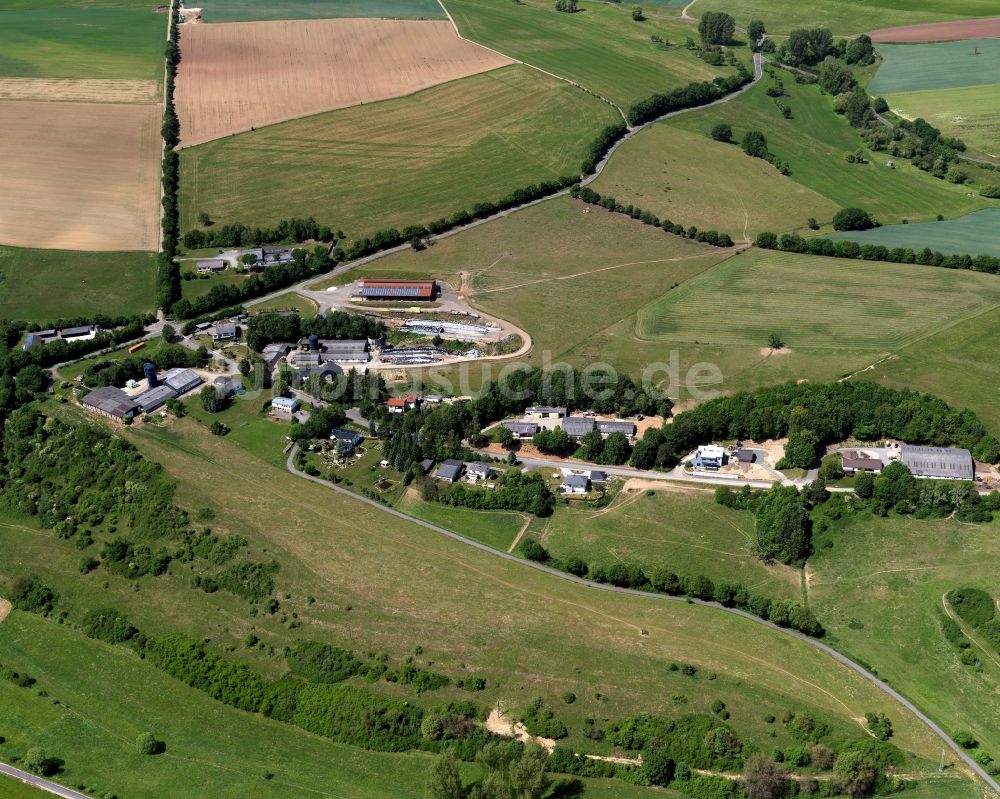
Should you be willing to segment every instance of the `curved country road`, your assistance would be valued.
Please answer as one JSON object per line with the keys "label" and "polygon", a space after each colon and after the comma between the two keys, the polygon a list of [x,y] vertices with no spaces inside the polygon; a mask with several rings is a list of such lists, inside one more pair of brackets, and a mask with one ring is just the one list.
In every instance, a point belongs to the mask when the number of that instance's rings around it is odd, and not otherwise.
{"label": "curved country road", "polygon": [[888,684],[846,656],[819,640],[782,627],[736,608],[729,608],[715,602],[666,595],[594,582],[493,548],[428,522],[415,518],[374,500],[355,493],[323,479],[305,474],[294,465],[294,458],[298,451],[297,443],[289,451],[286,466],[292,474],[378,509],[397,518],[420,526],[480,551],[585,587],[657,601],[671,601],[697,604],[736,615],[801,641],[821,651],[869,681],[913,714],[943,741],[953,752],[993,790],[1000,792],[1000,784],[950,738],[946,732],[905,697]]}
{"label": "curved country road", "polygon": [[33,774],[16,768],[4,763],[0,763],[0,774],[19,780],[24,783],[36,788],[66,799],[93,799],[86,794],[67,788],[56,783]]}

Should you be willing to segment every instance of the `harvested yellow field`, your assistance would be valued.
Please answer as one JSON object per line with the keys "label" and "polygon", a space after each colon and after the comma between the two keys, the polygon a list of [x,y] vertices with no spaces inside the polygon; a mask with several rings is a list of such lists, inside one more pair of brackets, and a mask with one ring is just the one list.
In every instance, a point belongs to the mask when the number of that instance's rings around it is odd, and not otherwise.
{"label": "harvested yellow field", "polygon": [[157,249],[159,230],[160,107],[156,105],[103,104],[0,100],[0,229],[0,243],[24,247],[98,251]]}
{"label": "harvested yellow field", "polygon": [[39,100],[69,102],[148,104],[158,103],[160,99],[160,82],[147,80],[97,80],[30,78],[12,78],[0,77],[0,100]]}
{"label": "harvested yellow field", "polygon": [[513,62],[508,58],[458,37],[449,22],[366,19],[327,19],[181,26],[182,59],[174,97],[181,124],[182,146],[190,146],[265,125],[340,108],[406,95],[441,83],[499,68]]}

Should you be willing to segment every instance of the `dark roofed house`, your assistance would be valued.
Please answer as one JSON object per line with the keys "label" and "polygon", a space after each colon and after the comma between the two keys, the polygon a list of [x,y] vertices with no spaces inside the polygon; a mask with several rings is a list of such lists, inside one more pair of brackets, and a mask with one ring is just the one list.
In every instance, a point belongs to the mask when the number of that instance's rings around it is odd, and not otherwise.
{"label": "dark roofed house", "polygon": [[205,259],[197,261],[196,266],[197,273],[202,274],[207,274],[225,271],[228,267],[228,261],[221,259]]}
{"label": "dark roofed house", "polygon": [[232,340],[236,338],[237,332],[235,323],[229,322],[220,322],[215,325],[214,331],[212,335],[213,341],[221,341]]}
{"label": "dark roofed house", "polygon": [[595,427],[595,423],[593,419],[588,417],[571,417],[564,418],[562,423],[562,427],[565,433],[571,438],[580,438],[593,431]]}
{"label": "dark roofed house", "polygon": [[404,301],[429,301],[435,298],[437,287],[435,280],[377,279],[363,278],[361,282],[360,295],[365,300]]}
{"label": "dark roofed house", "polygon": [[607,476],[605,472],[601,470],[591,470],[590,475],[590,480],[595,483],[603,483],[607,482]]}
{"label": "dark roofed house", "polygon": [[355,431],[338,428],[334,428],[330,434],[330,439],[334,441],[336,450],[340,453],[345,454],[349,454],[355,450],[363,441],[363,436]]}
{"label": "dark roofed house", "polygon": [[877,474],[882,470],[884,464],[881,459],[871,457],[867,453],[859,451],[846,451],[842,453],[842,465],[845,473],[853,473],[861,471],[871,472]]}
{"label": "dark roofed house", "polygon": [[559,489],[561,493],[576,494],[586,494],[590,487],[590,479],[584,475],[570,474],[565,477]]}
{"label": "dark roofed house", "polygon": [[472,462],[466,467],[466,472],[469,477],[478,480],[488,480],[493,470],[492,466],[490,464],[483,462]]}
{"label": "dark roofed house", "polygon": [[435,478],[452,484],[460,478],[464,470],[464,465],[461,461],[453,459],[447,459],[439,467],[435,475]]}
{"label": "dark roofed house", "polygon": [[539,432],[539,425],[533,422],[506,421],[501,424],[506,429],[510,430],[516,439],[529,439]]}
{"label": "dark roofed house", "polygon": [[635,436],[637,428],[634,422],[620,421],[607,421],[597,420],[597,426],[602,435],[606,436],[616,432],[622,433],[630,438]]}
{"label": "dark roofed house", "polygon": [[120,389],[108,386],[95,389],[82,398],[81,402],[84,407],[108,417],[121,421],[133,418],[141,407]]}
{"label": "dark roofed house", "polygon": [[245,390],[242,380],[237,377],[231,377],[221,376],[214,379],[213,383],[220,396],[227,398],[237,394],[243,394]]}
{"label": "dark roofed house", "polygon": [[914,476],[921,478],[973,480],[975,476],[974,460],[968,449],[927,446],[904,445],[902,447],[901,460]]}
{"label": "dark roofed house", "polygon": [[63,340],[70,341],[93,339],[98,331],[98,327],[86,325],[61,329],[59,335]]}

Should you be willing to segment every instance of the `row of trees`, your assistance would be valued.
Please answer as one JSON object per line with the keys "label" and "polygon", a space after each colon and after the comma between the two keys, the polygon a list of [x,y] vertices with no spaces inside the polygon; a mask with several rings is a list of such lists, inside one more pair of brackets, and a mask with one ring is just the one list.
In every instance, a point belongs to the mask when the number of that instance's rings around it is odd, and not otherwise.
{"label": "row of trees", "polygon": [[240,223],[227,224],[215,229],[208,230],[194,229],[185,233],[182,242],[185,248],[190,250],[211,247],[246,247],[283,242],[301,243],[310,241],[331,242],[336,238],[330,226],[320,225],[313,217],[305,219],[295,218],[283,219],[273,228],[250,227]]}
{"label": "row of trees", "polygon": [[352,339],[383,338],[387,333],[387,328],[381,320],[362,315],[338,311],[329,311],[325,314],[303,317],[297,314],[282,315],[274,313],[260,314],[249,319],[246,330],[246,343],[254,350],[261,351],[270,343],[295,343],[308,336],[315,335],[322,339]]}
{"label": "row of trees", "polygon": [[891,249],[879,244],[860,244],[854,241],[844,240],[835,241],[824,237],[804,238],[797,234],[777,234],[765,231],[757,235],[754,245],[763,249],[774,249],[791,252],[841,258],[925,265],[956,269],[964,269],[995,274],[1000,273],[1000,258],[991,255],[945,254],[926,247],[916,251],[911,248],[899,247]]}
{"label": "row of trees", "polygon": [[163,192],[162,205],[163,210],[162,221],[163,236],[161,250],[157,257],[156,307],[168,310],[181,296],[180,268],[174,260],[178,248],[179,226],[179,156],[174,149],[179,142],[180,124],[174,105],[174,92],[176,75],[181,56],[179,45],[178,23],[179,11],[178,6],[172,6],[165,56],[165,106],[161,132],[165,150],[161,168],[161,180]]}
{"label": "row of trees", "polygon": [[629,123],[634,126],[644,124],[671,112],[703,105],[713,102],[737,90],[751,81],[753,77],[743,64],[739,64],[735,75],[724,77],[720,76],[709,82],[692,83],[674,90],[666,94],[655,94],[633,105],[627,113]]}
{"label": "row of trees", "polygon": [[685,227],[668,219],[662,219],[648,211],[639,208],[631,204],[623,205],[613,197],[599,194],[588,187],[580,187],[574,186],[571,190],[571,195],[589,204],[598,205],[608,210],[625,214],[648,225],[659,228],[671,234],[719,247],[731,247],[734,243],[729,235],[715,230],[700,230],[695,226]]}

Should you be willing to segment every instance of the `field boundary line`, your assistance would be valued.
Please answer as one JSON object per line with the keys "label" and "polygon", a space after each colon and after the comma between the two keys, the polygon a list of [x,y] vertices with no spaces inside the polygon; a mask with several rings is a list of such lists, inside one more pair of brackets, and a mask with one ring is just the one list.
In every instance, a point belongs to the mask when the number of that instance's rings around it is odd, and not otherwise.
{"label": "field boundary line", "polygon": [[294,465],[294,459],[299,450],[297,443],[290,448],[286,463],[287,470],[294,475],[380,510],[402,520],[413,523],[458,542],[491,555],[578,585],[602,591],[652,600],[689,603],[733,614],[805,643],[824,653],[871,683],[911,713],[952,750],[954,754],[992,789],[1000,793],[1000,783],[992,777],[937,724],[913,703],[890,685],[850,658],[822,641],[780,626],[737,608],[729,608],[715,602],[679,596],[673,596],[594,582],[533,561],[529,561],[411,516],[375,500],[355,493],[340,486],[302,472]]}
{"label": "field boundary line", "polygon": [[575,81],[551,72],[535,65],[463,36],[455,21],[442,0],[437,0],[458,37],[462,40],[480,47],[515,62],[536,70],[551,77],[572,85],[615,108],[622,117],[626,124],[630,126],[626,115],[623,109],[609,99]]}
{"label": "field boundary line", "polygon": [[[163,166],[167,152],[167,141],[161,137],[161,149],[159,191],[158,236],[156,247],[158,253],[163,253],[164,226],[164,218],[166,211],[163,204],[165,189],[162,177],[163,173]],[[168,97],[167,96],[167,82],[168,76],[167,57],[165,52],[163,59],[163,75],[161,89],[161,123],[166,117]],[[174,5],[177,0],[170,0],[167,16],[167,29],[165,40],[169,44],[174,15]]]}

